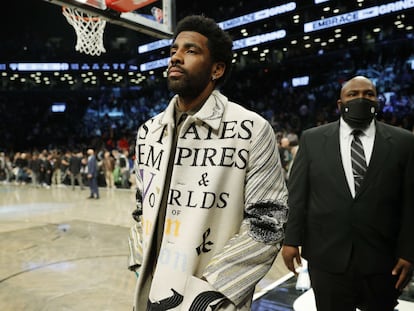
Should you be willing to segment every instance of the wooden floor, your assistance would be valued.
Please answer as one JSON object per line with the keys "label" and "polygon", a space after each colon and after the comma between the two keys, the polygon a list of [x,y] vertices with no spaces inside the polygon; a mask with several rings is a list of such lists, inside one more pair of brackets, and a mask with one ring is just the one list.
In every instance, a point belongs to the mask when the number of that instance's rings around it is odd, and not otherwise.
{"label": "wooden floor", "polygon": [[[0,311],[38,311],[94,310],[105,311],[132,310],[132,301],[136,276],[127,270],[127,255],[128,249],[127,240],[129,227],[132,223],[131,213],[134,207],[134,194],[132,190],[108,189],[100,188],[100,200],[88,199],[89,191],[77,188],[73,190],[69,187],[36,188],[31,185],[0,184]],[[260,296],[268,288],[288,272],[278,256],[273,267],[266,277],[258,284],[256,294]]]}

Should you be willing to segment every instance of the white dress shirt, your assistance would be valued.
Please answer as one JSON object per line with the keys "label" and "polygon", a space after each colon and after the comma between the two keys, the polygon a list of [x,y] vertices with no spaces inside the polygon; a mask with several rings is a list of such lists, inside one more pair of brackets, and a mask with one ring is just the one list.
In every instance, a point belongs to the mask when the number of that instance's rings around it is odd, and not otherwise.
{"label": "white dress shirt", "polygon": [[[353,130],[341,117],[340,122],[340,127],[339,131],[340,139],[340,147],[342,162],[348,184],[351,193],[354,198],[355,196],[355,189],[353,173],[352,169],[351,156],[351,145],[353,138],[352,132]],[[366,129],[362,130],[362,133],[359,137],[363,145],[367,167],[369,166],[373,148],[375,137],[375,124],[374,119]]]}

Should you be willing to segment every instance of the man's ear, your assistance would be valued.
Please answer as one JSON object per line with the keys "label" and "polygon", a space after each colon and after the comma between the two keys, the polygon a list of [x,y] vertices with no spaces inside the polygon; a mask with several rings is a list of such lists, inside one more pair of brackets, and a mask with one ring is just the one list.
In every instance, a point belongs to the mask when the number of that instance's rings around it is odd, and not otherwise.
{"label": "man's ear", "polygon": [[218,79],[222,77],[224,74],[226,67],[225,63],[223,62],[217,62],[213,64],[211,78],[213,81]]}
{"label": "man's ear", "polygon": [[342,102],[341,99],[338,99],[337,102],[337,106],[339,112],[341,109]]}

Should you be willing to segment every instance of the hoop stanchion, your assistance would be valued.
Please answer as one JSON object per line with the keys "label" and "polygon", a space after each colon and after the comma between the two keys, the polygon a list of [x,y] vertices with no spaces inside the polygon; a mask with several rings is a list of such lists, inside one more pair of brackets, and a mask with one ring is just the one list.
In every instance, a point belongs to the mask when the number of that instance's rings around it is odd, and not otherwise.
{"label": "hoop stanchion", "polygon": [[66,18],[69,24],[73,26],[75,30],[77,36],[77,40],[75,50],[83,53],[95,56],[99,56],[101,53],[105,53],[106,51],[103,44],[103,35],[106,23],[106,21],[99,16],[95,16],[91,14],[81,11],[75,8],[69,7],[62,7],[62,13]]}

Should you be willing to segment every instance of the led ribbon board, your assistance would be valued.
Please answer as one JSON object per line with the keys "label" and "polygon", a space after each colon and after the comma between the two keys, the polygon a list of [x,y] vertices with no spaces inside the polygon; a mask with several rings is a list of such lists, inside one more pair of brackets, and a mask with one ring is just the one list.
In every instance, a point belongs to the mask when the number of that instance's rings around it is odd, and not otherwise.
{"label": "led ribbon board", "polygon": [[406,0],[404,1],[398,1],[382,5],[376,6],[347,13],[306,23],[304,25],[304,32],[306,33],[339,26],[381,16],[384,15],[412,8],[414,7],[414,0]]}

